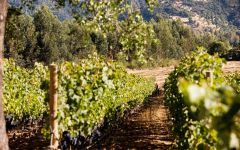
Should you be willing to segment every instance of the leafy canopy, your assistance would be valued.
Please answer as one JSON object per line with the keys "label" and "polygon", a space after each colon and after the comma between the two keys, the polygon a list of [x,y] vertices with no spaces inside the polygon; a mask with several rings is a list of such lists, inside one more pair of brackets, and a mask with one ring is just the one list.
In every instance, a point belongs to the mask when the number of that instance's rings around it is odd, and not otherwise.
{"label": "leafy canopy", "polygon": [[[135,7],[134,1],[118,0],[111,1],[107,0],[102,0],[98,1],[92,0],[87,1],[70,1],[70,3],[79,8],[80,11],[75,12],[75,16],[79,19],[80,23],[85,25],[91,30],[95,32],[102,32],[105,37],[109,33],[115,32],[120,33],[120,43],[123,47],[122,50],[123,54],[126,54],[126,60],[131,62],[133,58],[128,55],[134,53],[134,56],[139,62],[144,63],[146,62],[145,55],[147,47],[147,39],[156,39],[152,25],[147,23],[143,18],[139,9]],[[153,0],[146,1],[150,11],[154,9],[152,8],[156,5],[157,1]],[[64,3],[61,0],[60,3]]]}

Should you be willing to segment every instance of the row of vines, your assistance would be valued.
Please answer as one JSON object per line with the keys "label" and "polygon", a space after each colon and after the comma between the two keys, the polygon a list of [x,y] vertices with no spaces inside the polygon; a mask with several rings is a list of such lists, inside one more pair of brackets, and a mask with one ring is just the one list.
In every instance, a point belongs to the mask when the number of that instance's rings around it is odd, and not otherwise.
{"label": "row of vines", "polygon": [[[58,91],[59,95],[58,106],[58,118],[59,130],[60,136],[64,131],[68,131],[73,136],[80,135],[86,137],[91,135],[94,128],[101,125],[104,122],[109,124],[124,116],[124,113],[136,106],[144,102],[145,98],[152,94],[155,89],[154,79],[148,79],[133,75],[127,73],[124,67],[114,62],[106,62],[94,55],[94,57],[84,60],[78,63],[66,62],[58,65],[59,69],[58,73],[59,79],[59,87]],[[16,65],[13,60],[4,60],[4,85],[3,89],[4,105],[4,111],[7,119],[10,119],[10,125],[15,125],[44,118],[48,117],[49,109],[48,104],[49,98],[48,94],[49,86],[49,68],[38,63],[31,69],[22,68]],[[50,135],[50,129],[46,123],[46,127],[42,132],[46,135]]]}
{"label": "row of vines", "polygon": [[[212,150],[219,149],[240,149],[240,95],[239,90],[240,86],[240,73],[236,73],[225,75],[222,71],[222,67],[225,62],[217,56],[212,56],[208,54],[202,49],[199,50],[185,57],[169,76],[166,80],[164,87],[165,101],[170,110],[170,111],[174,125],[173,130],[176,137],[176,147],[179,149],[208,149]],[[206,78],[206,72],[211,72],[212,78]]]}
{"label": "row of vines", "polygon": [[[239,149],[240,129],[240,89],[239,85],[240,81],[240,72],[224,75],[221,69],[225,61],[216,56],[211,56],[201,48],[192,54],[185,57],[169,76],[166,80],[164,87],[165,104],[169,107],[174,125],[173,129],[176,137],[176,147],[179,149]],[[59,82],[58,121],[60,134],[66,131],[73,136],[82,136],[86,137],[92,135],[94,127],[99,127],[103,124],[110,124],[117,121],[130,109],[144,102],[145,98],[150,95],[155,89],[154,80],[128,74],[122,66],[114,62],[105,62],[100,57],[95,56],[77,63],[65,62],[59,65]],[[49,74],[48,67],[36,63],[33,69],[25,69],[15,65],[14,60],[4,60],[5,65],[4,70],[4,84],[3,88],[4,108],[6,119],[10,119],[10,125],[15,125],[23,122],[36,120],[48,117],[48,97]],[[50,130],[46,123],[46,128],[42,131],[46,135],[50,135]],[[206,72],[212,72],[212,78],[206,78]]]}

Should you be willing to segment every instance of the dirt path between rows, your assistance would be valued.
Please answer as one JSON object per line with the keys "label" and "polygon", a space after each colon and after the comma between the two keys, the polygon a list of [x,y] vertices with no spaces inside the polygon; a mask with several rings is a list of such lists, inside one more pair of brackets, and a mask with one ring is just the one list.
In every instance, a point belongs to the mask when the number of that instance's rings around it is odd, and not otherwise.
{"label": "dirt path between rows", "polygon": [[[118,126],[113,128],[107,137],[100,141],[100,149],[120,149],[124,150],[129,149],[150,149],[148,150],[156,149],[165,150],[169,149],[172,145],[174,140],[171,130],[172,125],[168,114],[169,114],[167,107],[163,103],[163,97],[158,95],[154,95],[154,96],[149,98],[147,102],[136,111],[128,116],[122,123],[118,124]],[[90,148],[93,149],[97,149],[96,145],[95,147]]]}
{"label": "dirt path between rows", "polygon": [[[129,115],[127,119],[117,127],[113,128],[110,135],[102,141],[102,145],[106,149],[159,149],[163,150],[171,148],[174,140],[171,130],[172,125],[168,110],[168,109],[164,104],[163,100],[163,96],[155,95],[148,99],[147,103],[140,107],[139,111],[137,111],[133,114]],[[164,82],[168,75],[174,68],[174,65],[169,67],[165,67],[152,69],[134,70],[128,70],[129,73],[136,74],[146,77],[154,77],[159,87],[162,88]],[[234,72],[235,71],[240,70],[240,62],[235,61],[233,62],[227,62],[223,67],[223,71],[226,73]]]}

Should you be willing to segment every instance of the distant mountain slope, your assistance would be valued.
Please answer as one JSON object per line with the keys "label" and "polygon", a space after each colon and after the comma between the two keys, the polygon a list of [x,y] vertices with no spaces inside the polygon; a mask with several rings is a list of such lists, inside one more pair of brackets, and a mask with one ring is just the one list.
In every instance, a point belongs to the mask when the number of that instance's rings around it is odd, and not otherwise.
{"label": "distant mountain slope", "polygon": [[[179,19],[185,23],[192,26],[194,28],[201,31],[218,31],[220,28],[232,26],[236,27],[240,30],[240,0],[159,0],[159,6],[156,6],[155,12],[154,16],[158,16],[166,18]],[[146,0],[131,0],[133,7],[141,10],[142,14],[146,20],[152,19],[153,15],[147,10],[146,5]]]}
{"label": "distant mountain slope", "polygon": [[[187,24],[192,26],[192,27],[202,31],[217,30],[222,27],[227,27],[231,25],[238,27],[240,30],[240,0],[159,0],[159,6],[156,6],[155,12],[156,13],[152,15],[147,9],[146,4],[146,0],[130,0],[134,8],[141,10],[142,14],[146,20],[150,20],[155,16],[159,16],[167,18],[180,19]],[[54,14],[58,16],[62,20],[71,17],[70,8],[69,6],[59,9],[55,7],[53,0],[34,0],[35,7],[39,7],[40,5],[45,4],[49,6],[52,10]],[[9,0],[10,4],[14,6],[19,6],[21,3],[17,0]],[[26,8],[25,11],[29,11]]]}
{"label": "distant mountain slope", "polygon": [[64,7],[57,7],[55,0],[33,0],[33,5],[29,6],[31,7],[25,6],[27,5],[20,2],[22,1],[18,0],[9,0],[9,2],[10,6],[15,7],[22,7],[24,12],[30,15],[33,15],[36,10],[41,6],[43,5],[47,5],[50,8],[54,15],[56,15],[60,20],[64,20],[70,18],[72,18],[71,11],[71,9],[69,5],[67,5]]}
{"label": "distant mountain slope", "polygon": [[216,30],[220,27],[225,27],[229,25],[233,25],[239,28],[240,30],[240,0],[160,0],[160,5],[156,10],[156,15],[159,14],[160,16],[169,17],[174,19],[178,18],[182,20],[184,22],[189,24],[193,27],[204,30]]}

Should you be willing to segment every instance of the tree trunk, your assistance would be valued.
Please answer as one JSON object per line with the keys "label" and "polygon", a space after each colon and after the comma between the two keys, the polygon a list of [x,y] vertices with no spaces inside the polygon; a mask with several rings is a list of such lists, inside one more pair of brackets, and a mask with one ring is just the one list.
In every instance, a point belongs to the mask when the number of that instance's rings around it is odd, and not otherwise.
{"label": "tree trunk", "polygon": [[8,138],[6,133],[5,118],[4,118],[2,98],[3,96],[2,88],[3,82],[3,60],[4,38],[5,27],[5,23],[7,12],[7,0],[0,0],[0,150],[7,150],[9,149],[8,144]]}

